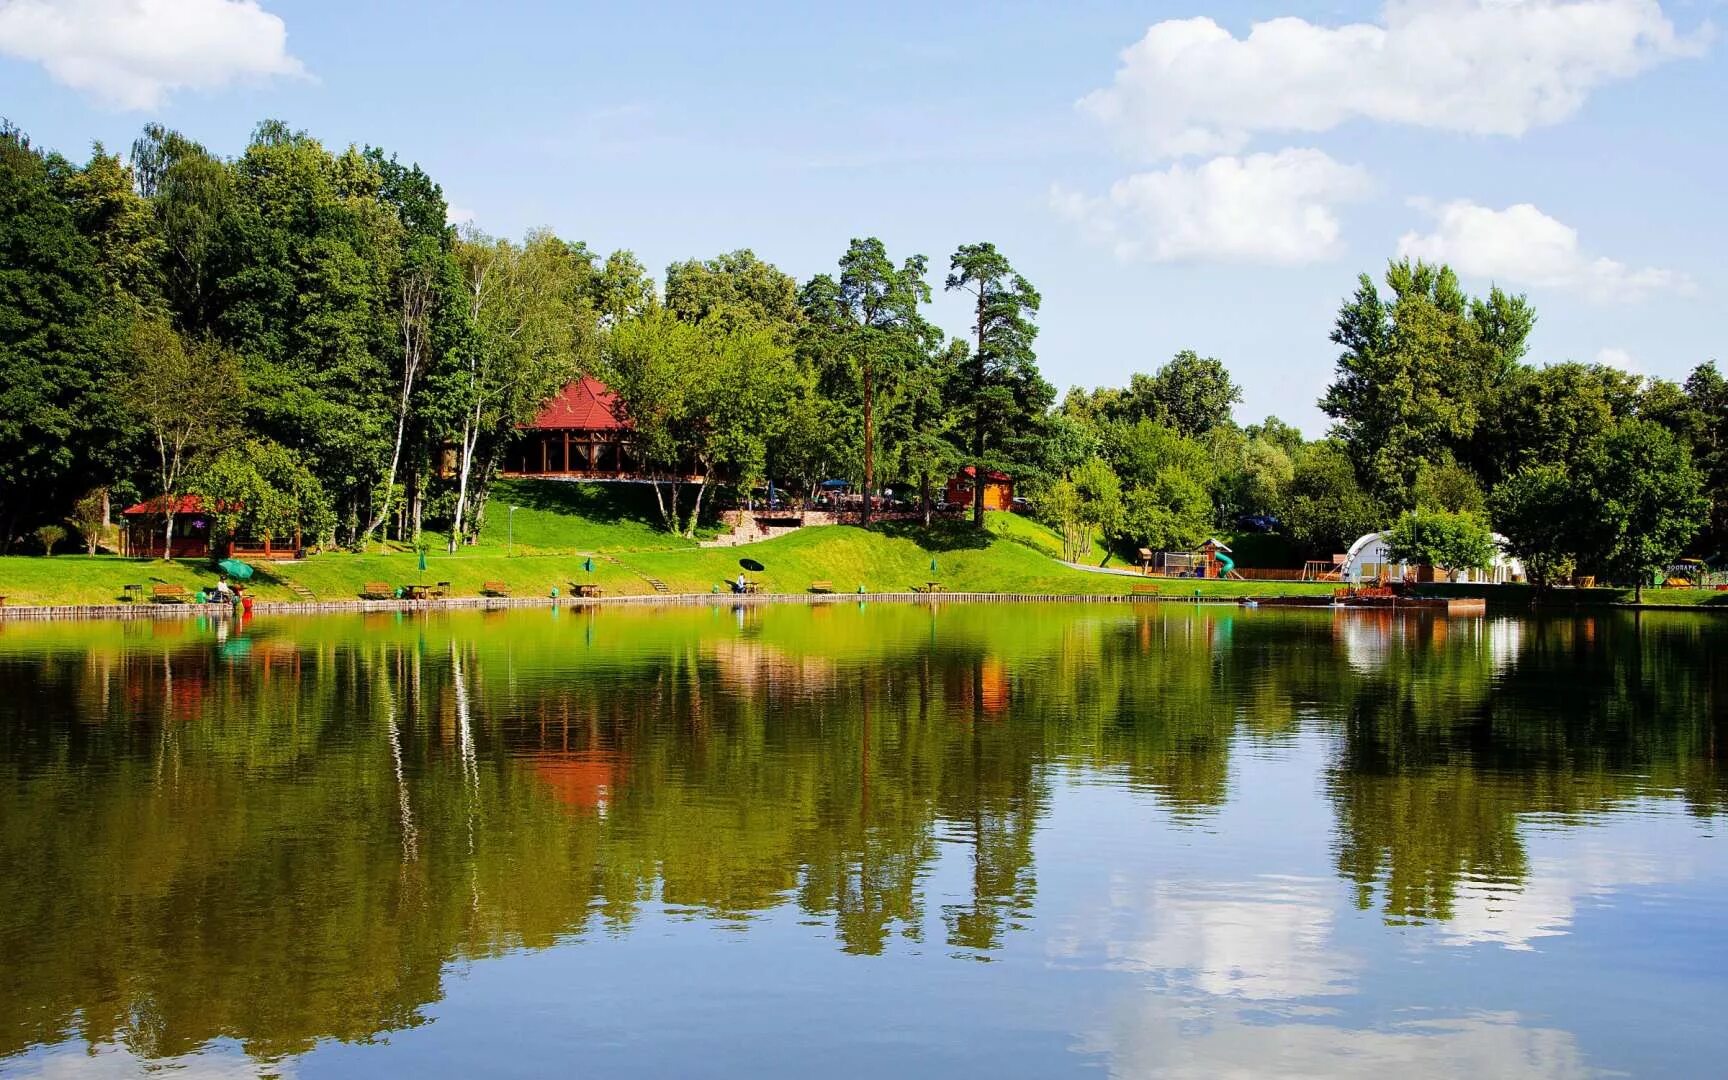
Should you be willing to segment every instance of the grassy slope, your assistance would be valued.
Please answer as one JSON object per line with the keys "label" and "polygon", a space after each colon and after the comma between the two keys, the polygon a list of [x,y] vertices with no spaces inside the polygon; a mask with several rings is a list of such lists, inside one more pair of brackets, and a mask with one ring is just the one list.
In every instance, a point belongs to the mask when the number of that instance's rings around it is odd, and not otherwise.
{"label": "grassy slope", "polygon": [[[252,590],[261,600],[295,598],[279,577],[289,577],[324,600],[354,599],[365,583],[449,582],[457,595],[476,595],[485,581],[505,581],[518,596],[568,593],[572,581],[594,581],[612,595],[652,593],[647,577],[662,579],[674,592],[708,593],[738,575],[740,558],[756,559],[768,569],[753,576],[770,592],[803,593],[814,580],[830,580],[838,591],[903,591],[935,578],[953,591],[1095,594],[1128,592],[1136,579],[1074,570],[1054,560],[1060,551],[1060,537],[1038,522],[1010,514],[991,514],[987,538],[962,525],[944,524],[930,531],[894,525],[871,533],[851,527],[813,527],[766,543],[706,550],[658,530],[651,492],[636,486],[531,482],[500,482],[481,543],[454,556],[432,551],[423,575],[413,553],[325,554],[291,565],[261,565]],[[0,557],[0,592],[10,604],[110,603],[118,599],[125,584],[179,584],[193,590],[216,580],[208,564],[108,557]],[[1330,592],[1326,585],[1183,580],[1160,583],[1166,595],[1230,596]],[[1647,589],[1649,603],[1728,603],[1728,594]],[[1564,594],[1570,602],[1607,603],[1630,598],[1629,589]],[[508,505],[516,505],[514,557],[505,557],[504,530]],[[598,552],[592,574],[583,567],[588,552]]]}
{"label": "grassy slope", "polygon": [[[659,510],[650,489],[642,485],[521,480],[499,480],[494,484],[479,545],[472,552],[504,555],[508,544],[515,554],[557,554],[692,549],[696,542],[668,534],[660,524]],[[509,507],[517,506],[512,527]]]}

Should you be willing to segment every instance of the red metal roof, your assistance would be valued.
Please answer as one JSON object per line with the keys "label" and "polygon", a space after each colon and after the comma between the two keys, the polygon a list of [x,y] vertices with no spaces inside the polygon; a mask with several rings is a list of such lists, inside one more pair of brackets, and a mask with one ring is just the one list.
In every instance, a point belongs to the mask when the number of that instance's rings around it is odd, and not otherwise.
{"label": "red metal roof", "polygon": [[[166,502],[164,497],[158,496],[127,508],[121,511],[122,516],[160,515],[166,511]],[[174,513],[179,514],[190,514],[201,513],[205,510],[202,496],[192,495],[182,495],[177,498]]]}
{"label": "red metal roof", "polygon": [[[1006,483],[1011,481],[1011,477],[1007,474],[1000,471],[992,470],[987,473],[987,481],[992,482]],[[975,466],[968,465],[961,469],[956,478],[972,479],[976,473]]]}
{"label": "red metal roof", "polygon": [[587,375],[579,380],[570,383],[544,407],[532,423],[525,426],[527,430],[572,430],[605,431],[628,429],[630,425],[618,416],[617,396],[601,382]]}

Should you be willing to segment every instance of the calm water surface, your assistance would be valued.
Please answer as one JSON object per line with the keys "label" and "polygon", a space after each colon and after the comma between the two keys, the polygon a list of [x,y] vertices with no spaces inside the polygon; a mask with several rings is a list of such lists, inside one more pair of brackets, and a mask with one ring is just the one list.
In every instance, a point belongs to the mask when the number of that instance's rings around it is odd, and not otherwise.
{"label": "calm water surface", "polygon": [[1481,1076],[1722,1075],[1728,1010],[1728,770],[1728,621],[1698,615],[1448,619],[1176,606],[840,605],[265,619],[235,631],[191,622],[0,625],[0,1075],[435,1076],[1477,1075]]}

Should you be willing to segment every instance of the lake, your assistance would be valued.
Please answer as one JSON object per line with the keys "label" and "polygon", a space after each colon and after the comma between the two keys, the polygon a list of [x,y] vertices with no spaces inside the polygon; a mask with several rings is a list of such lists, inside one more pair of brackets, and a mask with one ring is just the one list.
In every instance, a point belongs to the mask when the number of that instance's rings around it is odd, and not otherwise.
{"label": "lake", "polygon": [[114,1077],[161,1069],[202,1076],[799,1076],[1720,1075],[1728,1000],[1728,619],[1680,613],[1449,618],[1166,604],[838,604],[539,610],[255,619],[242,628],[190,620],[0,624],[0,1075]]}

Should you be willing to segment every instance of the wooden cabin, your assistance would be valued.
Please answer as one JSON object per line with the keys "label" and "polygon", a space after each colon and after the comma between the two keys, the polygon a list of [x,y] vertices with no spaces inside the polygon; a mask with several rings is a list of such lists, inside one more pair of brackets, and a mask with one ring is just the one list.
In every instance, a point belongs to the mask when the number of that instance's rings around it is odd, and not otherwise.
{"label": "wooden cabin", "polygon": [[[170,539],[168,555],[173,558],[237,558],[253,560],[285,560],[297,558],[303,543],[298,532],[291,540],[276,541],[237,537],[216,540],[216,524],[201,495],[183,495],[178,497],[175,510],[174,534]],[[119,534],[121,554],[136,557],[160,557],[163,553],[166,502],[161,496],[135,504],[121,511],[123,525]]]}
{"label": "wooden cabin", "polygon": [[[984,509],[989,510],[1008,510],[1012,508],[1013,490],[1012,478],[1007,474],[993,470],[986,473],[984,487]],[[946,503],[969,507],[973,505],[976,466],[966,466],[948,481],[944,495]]]}

